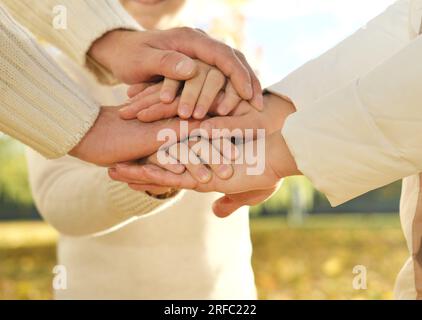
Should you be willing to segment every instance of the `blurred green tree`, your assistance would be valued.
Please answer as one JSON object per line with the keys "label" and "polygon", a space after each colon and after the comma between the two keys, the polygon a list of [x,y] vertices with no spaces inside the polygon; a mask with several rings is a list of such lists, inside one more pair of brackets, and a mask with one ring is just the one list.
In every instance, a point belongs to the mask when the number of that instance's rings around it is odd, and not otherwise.
{"label": "blurred green tree", "polygon": [[7,136],[4,135],[0,137],[0,195],[2,199],[9,202],[18,203],[25,206],[29,206],[32,205],[32,198],[27,178],[27,169],[23,145]]}
{"label": "blurred green tree", "polygon": [[251,213],[265,215],[274,214],[278,214],[281,212],[287,212],[289,220],[292,224],[302,224],[305,215],[313,208],[315,195],[316,191],[309,180],[305,177],[301,176],[291,177],[284,180],[280,188],[273,197],[264,203],[251,209]]}

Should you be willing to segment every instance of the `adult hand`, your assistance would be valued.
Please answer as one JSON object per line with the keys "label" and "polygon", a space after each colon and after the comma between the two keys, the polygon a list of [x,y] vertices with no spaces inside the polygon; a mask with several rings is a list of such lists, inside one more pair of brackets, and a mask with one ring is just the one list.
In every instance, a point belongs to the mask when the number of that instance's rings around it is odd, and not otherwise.
{"label": "adult hand", "polygon": [[128,93],[131,98],[126,107],[120,110],[122,118],[130,120],[137,117],[141,121],[146,122],[150,122],[178,116],[184,119],[188,119],[192,117],[198,120],[203,119],[208,115],[227,115],[238,106],[242,99],[235,91],[230,81],[226,81],[226,78],[222,72],[214,67],[204,63],[200,60],[196,60],[199,69],[197,75],[187,81],[179,81],[167,78],[160,82],[146,88],[144,83],[135,85],[139,92],[134,96],[134,90],[130,88]]}
{"label": "adult hand", "polygon": [[[210,192],[217,191],[227,195],[215,203],[214,211],[217,215],[222,217],[228,215],[243,205],[254,205],[264,201],[276,190],[282,178],[288,176],[300,174],[295,162],[281,134],[277,132],[266,138],[266,147],[265,155],[257,155],[265,158],[264,172],[259,175],[250,176],[248,173],[248,166],[246,163],[238,164],[233,164],[234,172],[233,176],[228,180],[222,180],[218,176],[214,175],[208,183],[200,183],[187,172],[180,174],[174,174],[174,173],[156,166],[146,165],[121,166],[117,165],[115,169],[109,172],[111,178],[118,181],[129,183],[131,187],[137,190],[149,185],[165,186],[180,189],[188,189],[195,190],[199,192]],[[257,141],[251,141],[249,148],[243,148],[247,150],[255,149]],[[244,155],[240,155],[240,160]]]}
{"label": "adult hand", "polygon": [[[295,106],[290,102],[275,95],[269,94],[264,96],[264,109],[261,113],[255,109],[246,101],[242,101],[236,109],[227,116],[219,116],[210,118],[201,123],[201,128],[207,132],[210,137],[219,138],[214,133],[233,133],[237,129],[254,129],[255,134],[257,129],[265,129],[267,135],[274,133],[282,128],[287,117],[296,111]],[[217,131],[213,133],[213,129],[220,129]]]}
{"label": "adult hand", "polygon": [[[200,183],[208,183],[214,175],[222,180],[229,180],[233,174],[233,169],[231,162],[236,160],[239,153],[235,145],[228,140],[222,139],[211,141],[207,139],[197,138],[183,141],[171,146],[167,149],[160,150],[161,154],[156,153],[145,159],[135,162],[130,162],[118,164],[114,167],[109,169],[111,175],[118,172],[119,168],[140,168],[147,165],[153,165],[152,167],[160,168],[167,172],[177,175],[185,174],[185,172]],[[168,187],[155,183],[148,179],[142,181],[142,177],[135,178],[131,176],[130,180],[124,180],[132,189],[138,191],[147,191],[168,188],[177,189],[172,187]]]}
{"label": "adult hand", "polygon": [[118,108],[114,107],[102,107],[99,115],[93,126],[79,143],[69,154],[82,160],[88,162],[103,166],[109,166],[118,163],[144,158],[151,155],[157,151],[166,141],[159,141],[158,134],[162,129],[170,130],[176,134],[178,139],[182,140],[186,138],[190,131],[199,128],[199,121],[190,120],[187,132],[180,132],[180,119],[175,118],[168,120],[159,121],[152,123],[143,123],[137,120],[121,120]]}
{"label": "adult hand", "polygon": [[162,76],[176,80],[187,80],[196,75],[197,67],[192,58],[198,59],[221,70],[226,76],[230,78],[236,90],[243,99],[250,100],[252,105],[260,110],[263,106],[263,102],[260,83],[245,58],[243,54],[218,41],[211,38],[201,31],[184,27],[163,31],[132,31],[118,30],[110,32],[95,42],[89,52],[90,56],[113,73],[115,77],[128,84],[133,84],[148,81],[157,76]]}
{"label": "adult hand", "polygon": [[268,199],[278,190],[278,186],[275,186],[265,190],[257,190],[236,194],[231,194],[225,195],[219,199],[214,202],[213,206],[213,210],[216,216],[222,218],[227,217],[236,211],[240,208],[244,206],[253,206],[258,205],[264,202]]}

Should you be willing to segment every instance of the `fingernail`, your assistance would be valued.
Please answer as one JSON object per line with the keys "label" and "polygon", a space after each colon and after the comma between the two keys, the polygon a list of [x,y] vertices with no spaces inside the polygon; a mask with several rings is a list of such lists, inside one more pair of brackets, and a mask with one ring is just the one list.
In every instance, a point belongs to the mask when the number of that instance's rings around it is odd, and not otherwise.
{"label": "fingernail", "polygon": [[147,112],[147,110],[143,110],[141,111],[140,111],[137,115],[138,120],[143,121],[144,121],[145,117],[145,115],[149,114]]}
{"label": "fingernail", "polygon": [[185,172],[186,168],[185,166],[180,164],[181,165],[177,165],[176,170],[179,174],[180,172],[180,174]]}
{"label": "fingernail", "polygon": [[125,106],[127,107],[124,107],[120,109],[119,108],[119,112],[125,113],[130,110],[130,106]]}
{"label": "fingernail", "polygon": [[232,172],[232,167],[228,165],[221,165],[219,169],[218,168],[219,177],[224,178],[229,178],[231,176]]}
{"label": "fingernail", "polygon": [[193,72],[195,68],[195,64],[192,60],[188,59],[186,59],[181,61],[176,65],[175,69],[177,74],[178,73],[181,76],[185,77],[186,76],[190,76]]}
{"label": "fingernail", "polygon": [[166,102],[172,102],[170,101],[174,98],[173,97],[171,93],[167,91],[165,91],[161,93],[160,96],[161,101]]}
{"label": "fingernail", "polygon": [[180,106],[179,111],[179,115],[184,118],[189,118],[191,115],[190,106],[186,104],[184,104]]}
{"label": "fingernail", "polygon": [[193,117],[197,119],[201,119],[205,116],[201,110],[203,110],[203,108],[199,106],[197,106],[197,109],[199,110],[195,110],[194,115],[193,113]]}
{"label": "fingernail", "polygon": [[212,177],[210,171],[205,168],[203,168],[199,170],[198,174],[199,178],[202,183],[207,183]]}
{"label": "fingernail", "polygon": [[226,110],[228,109],[226,105],[221,104],[217,109],[218,116],[219,115],[223,116],[227,115],[228,111]]}

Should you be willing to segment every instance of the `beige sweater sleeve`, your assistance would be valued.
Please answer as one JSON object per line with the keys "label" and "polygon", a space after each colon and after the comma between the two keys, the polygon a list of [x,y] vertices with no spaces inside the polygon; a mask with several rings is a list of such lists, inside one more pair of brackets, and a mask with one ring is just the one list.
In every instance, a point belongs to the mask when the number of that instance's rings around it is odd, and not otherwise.
{"label": "beige sweater sleeve", "polygon": [[95,101],[81,93],[79,89],[39,46],[33,38],[0,6],[0,130],[19,140],[38,151],[47,157],[58,157],[64,155],[75,146],[91,127],[98,115],[99,107]]}
{"label": "beige sweater sleeve", "polygon": [[115,29],[143,30],[140,26],[126,11],[121,5],[119,0],[18,0],[0,0],[16,20],[32,32],[36,37],[49,42],[60,49],[82,66],[87,64],[88,68],[96,74],[100,81],[107,83],[115,83],[108,71],[87,56],[87,53],[94,42],[108,32]]}
{"label": "beige sweater sleeve", "polygon": [[[39,46],[32,36],[15,21],[5,9],[4,4],[26,26],[36,34],[61,48],[82,65],[86,63],[86,54],[93,42],[108,31],[119,28],[128,28],[135,29],[140,27],[124,11],[117,0],[86,1],[74,0],[55,1],[51,0],[26,0],[14,1],[0,0],[0,130],[19,140],[49,158],[60,157],[69,152],[83,137],[93,124],[98,115],[99,107],[96,102],[81,92],[78,86],[74,84]],[[60,4],[66,8],[68,28],[64,30],[56,30],[52,24],[53,7]],[[97,67],[96,71],[105,71]]]}
{"label": "beige sweater sleeve", "polygon": [[[399,7],[394,7],[395,13],[383,21],[386,29],[388,24],[397,28],[391,30],[402,34],[401,40],[408,34],[408,40],[403,44],[402,40],[397,42],[397,50],[390,51],[389,56],[380,61],[369,70],[344,81],[344,85],[336,86],[331,82],[332,90],[321,96],[300,102],[299,111],[288,119],[283,130],[283,134],[302,172],[309,177],[319,189],[325,193],[333,205],[337,205],[369,191],[421,171],[422,167],[422,147],[418,134],[422,125],[420,105],[422,94],[420,87],[422,67],[419,61],[422,50],[422,37],[416,37],[419,31],[420,19],[419,1],[398,1]],[[348,56],[347,52],[364,52],[371,58],[371,51],[367,51],[355,38],[351,38],[333,51],[331,60],[320,59],[325,70],[335,69],[337,63]],[[354,67],[354,57],[350,56],[343,61]],[[320,72],[319,76],[324,79],[326,73]],[[419,19],[413,19],[416,11]],[[295,90],[308,90],[303,87]],[[318,65],[318,60],[313,63]]]}
{"label": "beige sweater sleeve", "polygon": [[117,228],[137,218],[152,214],[164,209],[178,199],[181,193],[167,199],[159,200],[144,193],[133,191],[125,184],[113,181],[108,176],[107,169],[89,164],[68,156],[53,160],[48,160],[32,150],[27,149],[27,159],[29,170],[29,178],[34,200],[42,216],[61,233],[71,236],[83,236],[95,234]]}

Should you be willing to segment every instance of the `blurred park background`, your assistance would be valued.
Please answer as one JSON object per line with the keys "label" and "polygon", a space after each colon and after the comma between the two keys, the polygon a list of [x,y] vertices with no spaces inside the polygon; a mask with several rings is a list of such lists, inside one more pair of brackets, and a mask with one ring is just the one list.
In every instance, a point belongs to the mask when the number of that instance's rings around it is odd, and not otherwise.
{"label": "blurred park background", "polygon": [[[400,181],[332,209],[324,196],[314,189],[306,178],[292,178],[286,180],[278,193],[268,202],[251,210],[251,225],[254,250],[253,262],[260,299],[391,299],[396,275],[408,254],[400,227],[398,214],[400,190]],[[194,25],[243,50],[256,69],[265,85],[273,83],[308,60],[317,56],[347,36],[390,4],[392,0],[351,1],[335,0],[192,0],[182,14]],[[0,299],[51,299],[52,270],[56,260],[55,254],[56,232],[41,221],[32,201],[27,182],[27,173],[23,146],[4,135],[0,139]],[[365,265],[368,270],[368,289],[357,291],[352,288],[353,267],[357,265]]]}

